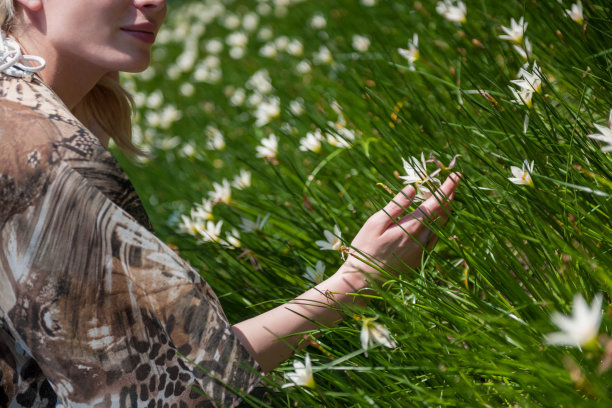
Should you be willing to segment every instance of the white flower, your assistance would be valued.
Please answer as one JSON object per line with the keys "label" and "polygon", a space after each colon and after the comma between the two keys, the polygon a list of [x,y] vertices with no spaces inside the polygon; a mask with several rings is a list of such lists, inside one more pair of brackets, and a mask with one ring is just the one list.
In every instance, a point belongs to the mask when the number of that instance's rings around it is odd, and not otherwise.
{"label": "white flower", "polygon": [[166,137],[161,140],[157,145],[160,149],[165,150],[171,150],[178,146],[180,143],[180,139],[177,135],[173,137]]}
{"label": "white flower", "polygon": [[177,57],[176,62],[177,67],[183,72],[190,71],[193,67],[196,61],[197,57],[197,50],[185,50],[182,54]]}
{"label": "white flower", "polygon": [[302,42],[296,39],[292,39],[289,43],[286,48],[286,52],[291,55],[294,56],[298,57],[302,55],[304,50]]}
{"label": "white flower", "polygon": [[213,191],[208,194],[213,203],[217,203],[220,202],[224,203],[229,204],[231,200],[231,187],[230,183],[227,179],[223,179],[221,184],[213,182]]}
{"label": "white flower", "polygon": [[226,37],[226,43],[231,47],[238,47],[243,48],[247,46],[248,42],[248,38],[246,34],[242,32],[238,31],[230,34]]}
{"label": "white flower", "polygon": [[177,109],[174,105],[170,104],[163,108],[159,116],[159,126],[163,129],[170,129],[171,125],[180,119],[182,115],[181,111]]}
{"label": "white flower", "polygon": [[513,94],[514,99],[511,102],[525,105],[531,108],[532,104],[533,91],[530,87],[524,88],[522,87],[518,89],[509,86],[509,87]]}
{"label": "white flower", "polygon": [[581,1],[580,0],[576,3],[572,4],[571,9],[566,9],[565,11],[567,14],[571,19],[579,24],[582,24],[584,19],[583,14],[583,9]]}
{"label": "white flower", "polygon": [[[142,80],[146,81],[150,80],[154,78],[156,74],[155,68],[151,65],[146,69],[146,70],[139,74],[139,76]],[[157,38],[159,39],[161,36],[158,35]],[[161,35],[161,30],[160,33]]]}
{"label": "white flower", "polygon": [[304,113],[304,106],[302,98],[298,98],[289,102],[289,109],[294,115],[299,116],[303,113]]}
{"label": "white flower", "polygon": [[422,151],[420,163],[417,157],[410,157],[406,161],[403,157],[402,159],[404,171],[406,172],[406,176],[399,176],[404,182],[406,184],[410,184],[414,183],[421,184],[426,182],[430,180],[436,180],[435,177],[440,171],[440,169],[435,170],[432,174],[427,174],[426,161]]}
{"label": "white flower", "polygon": [[450,0],[444,0],[437,3],[436,10],[441,15],[448,20],[454,22],[462,23],[466,21],[466,7],[464,3],[460,0],[455,2],[455,4]]}
{"label": "white flower", "polygon": [[523,168],[519,168],[515,166],[511,166],[511,171],[514,177],[509,177],[508,180],[515,184],[522,185],[533,186],[532,174],[533,174],[534,161],[528,162],[528,160],[524,160],[522,167]]}
{"label": "white flower", "polygon": [[406,184],[413,184],[416,191],[415,200],[425,200],[433,194],[431,183],[435,183],[439,185],[440,181],[436,177],[440,172],[442,168],[440,167],[431,173],[427,174],[426,161],[423,153],[421,153],[420,163],[418,158],[414,157],[409,157],[408,161],[402,158],[403,166],[407,176],[399,176]]}
{"label": "white flower", "polygon": [[255,93],[250,94],[247,99],[246,102],[249,107],[255,107],[264,101],[264,97],[262,94],[258,92],[253,92]]}
{"label": "white flower", "polygon": [[416,33],[413,35],[413,39],[408,41],[408,49],[398,48],[398,52],[402,57],[406,58],[410,66],[410,69],[413,70],[415,69],[414,64],[419,58],[420,54],[418,48],[418,36]]}
{"label": "white flower", "polygon": [[163,96],[163,95],[159,89],[154,91],[147,97],[146,103],[147,107],[151,109],[157,109],[162,107],[164,101]]}
{"label": "white flower", "polygon": [[327,241],[321,240],[317,240],[314,244],[318,245],[320,250],[328,250],[341,251],[342,247],[341,232],[337,224],[336,226],[335,224],[333,233],[327,230],[324,230],[324,235]]}
{"label": "white flower", "polygon": [[146,94],[142,92],[138,92],[130,91],[132,94],[134,101],[135,106],[138,108],[144,108],[147,106],[145,106],[147,102],[147,96]]}
{"label": "white flower", "polygon": [[168,78],[172,80],[176,80],[181,76],[182,72],[182,71],[179,66],[175,63],[174,64],[170,64],[166,71],[166,74]]}
{"label": "white flower", "polygon": [[541,92],[542,79],[541,81],[542,75],[541,69],[534,60],[531,73],[524,68],[520,68],[518,73],[518,77],[523,79],[511,80],[511,82],[523,88],[531,89],[534,92]]}
{"label": "white flower", "polygon": [[240,234],[236,229],[232,229],[232,231],[228,233],[226,233],[226,239],[221,243],[231,248],[239,248],[241,245],[240,238]]}
{"label": "white flower", "polygon": [[257,150],[256,156],[270,160],[275,160],[276,158],[278,146],[278,138],[274,134],[270,134],[267,138],[262,138],[261,145],[256,147],[256,152]]}
{"label": "white flower", "polygon": [[273,89],[270,76],[266,69],[260,69],[253,74],[246,83],[246,87],[249,89],[254,90],[262,94],[266,94],[270,93]]}
{"label": "white flower", "polygon": [[232,186],[238,189],[248,188],[251,184],[251,174],[249,171],[242,169],[232,182]]}
{"label": "white flower", "polygon": [[320,129],[317,129],[313,132],[308,132],[304,138],[300,139],[300,143],[299,150],[304,151],[311,151],[316,153],[320,151],[321,147],[321,143],[323,139],[323,136]]}
{"label": "white flower", "polygon": [[200,233],[203,242],[219,242],[221,238],[220,237],[221,227],[223,223],[223,220],[216,222],[212,221],[207,221],[204,227],[198,231]]}
{"label": "white flower", "polygon": [[219,57],[215,55],[210,55],[206,57],[201,61],[201,65],[207,68],[213,69],[215,68],[219,68],[221,64],[221,61]]}
{"label": "white flower", "polygon": [[224,139],[224,137],[221,131],[215,127],[210,125],[205,128],[205,133],[207,136],[206,147],[210,150],[216,150],[220,151],[225,149],[226,145]]}
{"label": "white flower", "polygon": [[405,184],[409,184],[416,183],[420,182],[427,177],[425,158],[423,152],[421,155],[421,162],[415,157],[409,157],[408,161],[402,158],[403,166],[406,176],[399,176],[404,182]]}
{"label": "white flower", "polygon": [[325,28],[327,22],[325,18],[322,14],[316,14],[311,18],[310,23],[311,28],[318,30]]}
{"label": "white flower", "polygon": [[370,41],[368,37],[360,35],[354,35],[352,38],[352,45],[354,49],[360,52],[365,52],[369,49],[370,43]]}
{"label": "white flower", "polygon": [[284,51],[287,47],[290,41],[288,37],[283,35],[276,38],[274,42],[276,46],[279,51]]}
{"label": "white flower", "polygon": [[181,215],[181,220],[178,225],[180,233],[181,232],[187,233],[194,236],[198,235],[200,230],[204,228],[204,226],[202,222],[196,219],[189,217],[185,215]]}
{"label": "white flower", "polygon": [[239,17],[234,14],[228,13],[224,18],[222,22],[223,26],[229,30],[233,30],[237,28],[240,24],[240,20]]}
{"label": "white flower", "polygon": [[257,27],[259,23],[259,16],[255,13],[252,12],[247,14],[243,17],[242,23],[242,27],[246,30],[244,31],[250,32],[254,31]]}
{"label": "white flower", "polygon": [[212,212],[214,204],[213,200],[207,199],[203,199],[201,204],[197,204],[194,208],[191,209],[191,218],[199,222],[207,221],[213,219],[213,215]]}
{"label": "white flower", "polygon": [[313,55],[313,60],[315,64],[329,64],[333,61],[333,57],[329,49],[323,45],[321,46],[320,46],[318,51]]}
{"label": "white flower", "polygon": [[499,39],[503,39],[518,43],[522,42],[525,31],[527,28],[528,23],[524,23],[523,17],[521,17],[517,23],[514,19],[515,18],[511,18],[511,24],[510,28],[503,26],[500,28],[507,34],[499,35]]}
{"label": "white flower", "polygon": [[[435,190],[430,187],[429,184],[423,183],[416,183],[414,186],[416,190],[415,201],[423,201],[427,199],[432,196]],[[440,185],[440,181],[436,178],[431,179],[427,181]]]}
{"label": "white flower", "polygon": [[561,331],[552,333],[545,336],[545,343],[553,345],[562,345],[578,347],[584,346],[594,340],[597,336],[602,318],[602,295],[598,294],[594,297],[593,302],[590,308],[581,294],[576,294],[573,299],[572,312],[571,316],[564,315],[555,311],[551,316],[552,322],[559,327]]}
{"label": "white flower", "polygon": [[274,34],[271,28],[269,27],[262,27],[259,31],[257,35],[259,40],[266,41],[270,40],[273,36]]}
{"label": "white flower", "polygon": [[208,53],[213,54],[218,54],[222,51],[224,46],[222,42],[218,39],[217,38],[213,38],[213,39],[208,40],[205,45],[205,49]]}
{"label": "white flower", "polygon": [[215,84],[219,82],[222,77],[222,70],[219,68],[210,68],[203,64],[198,64],[198,65],[193,73],[193,76],[196,81],[203,82],[211,84]]}
{"label": "white flower", "polygon": [[243,88],[239,88],[234,91],[229,101],[231,105],[236,106],[241,106],[244,104],[246,97],[246,93],[244,89]]}
{"label": "white flower", "polygon": [[269,58],[274,58],[277,54],[278,53],[276,47],[273,42],[268,42],[261,47],[259,51],[259,54],[264,57]]}
{"label": "white flower", "polygon": [[306,266],[306,273],[304,276],[311,281],[315,283],[321,283],[324,279],[324,273],[326,268],[322,261],[318,260],[314,268],[310,267],[311,266]]}
{"label": "white flower", "polygon": [[301,74],[302,75],[308,74],[312,69],[310,62],[306,60],[302,60],[297,64],[295,68],[297,73]]}
{"label": "white flower", "polygon": [[214,84],[220,80],[222,75],[222,71],[220,67],[220,59],[215,55],[209,55],[197,64],[193,72],[193,76],[196,81],[209,83]]}
{"label": "white flower", "polygon": [[[285,0],[276,0],[274,1],[275,5],[274,12],[275,17],[280,18],[284,18],[287,16],[288,12],[288,8],[285,4],[280,4],[278,3],[285,2]],[[287,0],[288,3],[289,0]]]}
{"label": "white flower", "polygon": [[331,105],[338,114],[338,121],[334,122],[330,121],[327,123],[329,127],[333,129],[333,133],[331,132],[326,132],[327,142],[333,146],[337,147],[346,148],[350,147],[352,142],[355,140],[355,132],[345,127],[346,121],[344,117],[341,112],[340,108],[333,104]]}
{"label": "white flower", "polygon": [[180,150],[178,154],[182,157],[194,158],[196,151],[194,144],[190,142],[183,145]]}
{"label": "white flower", "polygon": [[528,59],[532,54],[532,47],[531,43],[527,37],[524,37],[523,46],[519,44],[514,44],[513,46],[514,48],[520,56],[524,59]]}
{"label": "white flower", "polygon": [[294,372],[285,373],[285,378],[292,383],[282,385],[283,388],[297,385],[298,386],[313,388],[315,387],[315,383],[312,371],[311,361],[309,356],[307,353],[303,364],[300,360],[294,360],[293,364],[294,368]]}
{"label": "white flower", "polygon": [[267,124],[273,119],[279,116],[281,112],[280,107],[280,101],[278,97],[272,97],[265,100],[258,104],[254,113],[255,119],[255,126],[260,127]]}
{"label": "white flower", "polygon": [[233,59],[239,59],[243,57],[246,53],[246,49],[245,47],[241,47],[235,46],[236,47],[231,47],[229,51],[229,56]]}
{"label": "white flower", "polygon": [[192,83],[187,82],[186,83],[182,83],[179,88],[179,91],[182,96],[189,97],[193,96],[195,92],[195,88]]}
{"label": "white flower", "polygon": [[594,124],[599,133],[587,135],[588,137],[602,142],[608,145],[601,148],[602,152],[607,153],[612,152],[612,108],[609,115],[608,126],[601,126],[603,125]]}
{"label": "white flower", "polygon": [[271,214],[267,214],[263,219],[259,216],[257,216],[256,221],[252,221],[249,219],[241,216],[241,223],[239,227],[243,232],[248,233],[252,233],[257,231],[262,230],[270,215]]}
{"label": "white flower", "polygon": [[269,15],[272,10],[271,6],[268,4],[263,2],[259,2],[257,5],[256,10],[258,14],[262,16],[266,16]]}
{"label": "white flower", "polygon": [[396,347],[396,344],[389,331],[386,327],[379,323],[374,322],[378,318],[363,318],[362,328],[360,335],[361,344],[363,349],[366,350],[365,355],[367,358],[367,350],[371,348],[374,345],[379,344],[392,349]]}
{"label": "white flower", "polygon": [[350,147],[350,143],[334,134],[330,133],[326,133],[327,138],[327,142],[331,145],[335,147],[343,148],[347,148]]}

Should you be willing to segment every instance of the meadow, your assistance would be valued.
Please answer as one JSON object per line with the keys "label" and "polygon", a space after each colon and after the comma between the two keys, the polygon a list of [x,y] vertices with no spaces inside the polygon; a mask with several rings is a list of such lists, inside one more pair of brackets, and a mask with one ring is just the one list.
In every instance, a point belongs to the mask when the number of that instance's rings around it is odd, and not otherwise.
{"label": "meadow", "polygon": [[[158,235],[188,260],[214,288],[231,322],[238,322],[293,298],[335,272],[342,262],[342,251],[322,250],[320,241],[339,238],[346,247],[363,223],[409,181],[425,195],[454,170],[462,175],[448,224],[436,230],[438,244],[424,255],[421,268],[393,271],[366,308],[345,307],[346,319],[336,328],[321,327],[304,335],[308,346],[262,380],[258,392],[245,398],[242,406],[267,407],[476,407],[545,407],[612,406],[612,309],[609,302],[612,283],[612,6],[609,1],[528,0],[404,1],[382,0],[217,0],[177,1],[170,1],[166,27],[159,33],[151,67],[141,74],[122,77],[135,99],[135,142],[148,155],[129,159],[114,150],[143,200]],[[314,384],[299,384],[294,360],[302,364],[309,358]],[[373,336],[365,348],[360,338],[365,329]]]}

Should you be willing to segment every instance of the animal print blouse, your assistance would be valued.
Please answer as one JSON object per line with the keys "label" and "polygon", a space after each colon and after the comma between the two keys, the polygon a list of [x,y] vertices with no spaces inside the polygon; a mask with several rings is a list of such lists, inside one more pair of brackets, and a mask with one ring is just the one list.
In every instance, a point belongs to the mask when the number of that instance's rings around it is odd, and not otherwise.
{"label": "animal print blouse", "polygon": [[196,271],[153,235],[145,212],[130,182],[106,149],[69,111],[57,96],[35,76],[29,80],[0,74],[0,406],[23,407],[55,406],[232,407],[255,385],[259,377],[259,368],[233,334],[216,296]]}

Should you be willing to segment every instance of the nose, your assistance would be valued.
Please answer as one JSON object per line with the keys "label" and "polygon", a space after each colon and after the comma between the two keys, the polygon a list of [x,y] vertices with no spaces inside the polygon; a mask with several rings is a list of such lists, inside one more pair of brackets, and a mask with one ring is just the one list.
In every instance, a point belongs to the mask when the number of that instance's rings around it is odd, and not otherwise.
{"label": "nose", "polygon": [[166,14],[166,0],[133,0],[134,7],[140,10],[146,15],[158,24],[158,26],[162,24]]}
{"label": "nose", "polygon": [[161,8],[165,8],[166,4],[166,0],[133,0],[134,4],[137,8],[149,8],[147,9],[156,8],[154,9]]}

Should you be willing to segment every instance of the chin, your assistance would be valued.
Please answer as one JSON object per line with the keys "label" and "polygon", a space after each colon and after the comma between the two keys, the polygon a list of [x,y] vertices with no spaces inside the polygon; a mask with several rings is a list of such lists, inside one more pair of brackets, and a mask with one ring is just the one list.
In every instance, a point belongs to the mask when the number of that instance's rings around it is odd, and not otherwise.
{"label": "chin", "polygon": [[144,71],[150,64],[151,60],[150,53],[142,53],[142,55],[135,56],[133,55],[127,55],[121,60],[117,61],[115,65],[113,70],[117,71],[133,73],[138,73]]}
{"label": "chin", "polygon": [[148,68],[150,64],[150,59],[146,59],[148,60],[145,62],[140,63],[136,64],[127,64],[116,70],[118,71],[132,73],[138,73],[142,72]]}
{"label": "chin", "polygon": [[139,66],[133,68],[121,69],[118,71],[129,73],[139,73],[144,71],[148,68],[150,64],[149,63]]}

